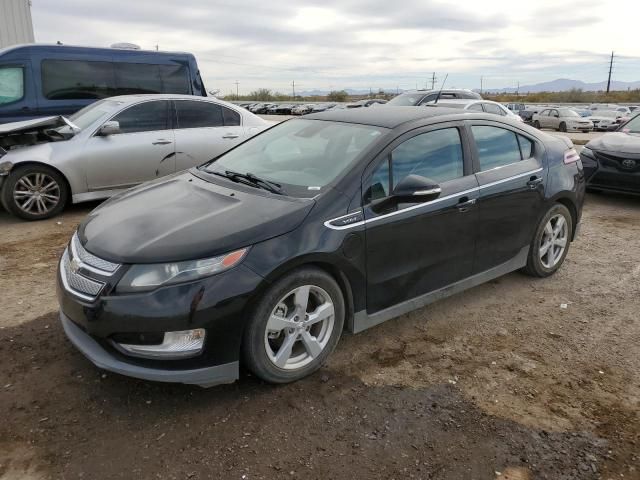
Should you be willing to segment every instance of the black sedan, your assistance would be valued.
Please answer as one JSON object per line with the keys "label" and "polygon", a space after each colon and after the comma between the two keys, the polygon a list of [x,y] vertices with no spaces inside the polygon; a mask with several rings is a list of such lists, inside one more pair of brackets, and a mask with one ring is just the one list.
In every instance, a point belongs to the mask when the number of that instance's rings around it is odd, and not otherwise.
{"label": "black sedan", "polygon": [[281,123],[202,166],[153,181],[112,198],[92,212],[79,227],[62,256],[57,274],[61,322],[70,341],[98,367],[139,378],[208,386],[237,380],[241,363],[261,379],[278,384],[297,380],[317,370],[336,346],[344,329],[356,333],[442,298],[516,270],[544,278],[559,270],[579,227],[585,188],[582,165],[569,140],[557,138],[505,118],[444,108],[389,107],[331,111]]}
{"label": "black sedan", "polygon": [[584,166],[588,189],[596,191],[612,191],[624,193],[640,194],[640,115],[637,115],[624,124],[618,127],[618,131],[609,133],[590,141],[582,150],[580,155]]}

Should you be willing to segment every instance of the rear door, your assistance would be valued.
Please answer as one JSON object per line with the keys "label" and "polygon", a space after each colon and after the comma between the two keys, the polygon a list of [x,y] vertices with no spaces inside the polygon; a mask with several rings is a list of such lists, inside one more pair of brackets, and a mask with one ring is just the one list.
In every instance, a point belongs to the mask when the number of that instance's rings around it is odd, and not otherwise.
{"label": "rear door", "polygon": [[554,109],[550,110],[547,124],[548,128],[557,129],[559,129],[560,120],[559,118],[559,114],[558,110]]}
{"label": "rear door", "polygon": [[158,177],[175,172],[174,138],[169,116],[169,100],[153,100],[128,107],[110,119],[120,123],[120,133],[107,136],[94,135],[85,143],[83,155],[86,163],[88,188],[93,191],[125,188]]}
{"label": "rear door", "polygon": [[12,61],[0,63],[0,123],[4,123],[27,120],[38,116],[38,107],[37,98],[30,60],[12,60]]}
{"label": "rear door", "polygon": [[[382,155],[367,168],[363,177],[364,209],[366,228],[367,309],[372,313],[451,284],[470,275],[473,264],[477,223],[476,199],[478,194],[477,181],[472,171],[468,144],[461,124],[451,123],[407,133],[390,145]],[[388,198],[396,184],[409,174],[416,174],[438,182],[442,191],[437,199],[423,203],[380,204]]]}
{"label": "rear door", "polygon": [[239,143],[245,138],[241,115],[236,111],[214,102],[191,100],[174,100],[176,148],[176,167],[178,171],[199,165],[223,153]]}
{"label": "rear door", "polygon": [[546,170],[544,166],[544,148],[541,142],[514,127],[497,122],[469,121],[468,126],[472,140],[472,149],[474,153],[474,167],[480,191],[478,204],[479,216],[476,259],[474,265],[474,273],[481,272],[511,260],[530,244],[544,201]]}

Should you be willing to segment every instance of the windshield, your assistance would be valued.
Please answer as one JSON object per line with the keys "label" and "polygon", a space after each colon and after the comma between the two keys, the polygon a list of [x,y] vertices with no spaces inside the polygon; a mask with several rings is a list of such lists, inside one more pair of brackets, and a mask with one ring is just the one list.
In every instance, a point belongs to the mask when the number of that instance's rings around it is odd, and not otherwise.
{"label": "windshield", "polygon": [[204,167],[205,171],[223,173],[228,170],[233,172],[250,173],[263,179],[278,183],[288,195],[299,197],[312,197],[317,195],[354,161],[358,156],[383,134],[386,129],[363,125],[315,120],[298,119],[284,122],[249,140]]}
{"label": "windshield", "polygon": [[628,133],[640,133],[640,115],[637,115],[629,121],[622,127],[622,131]]}
{"label": "windshield", "polygon": [[413,94],[408,93],[404,93],[395,97],[388,102],[387,101],[387,105],[400,106],[415,106],[423,98],[424,94],[415,93]]}
{"label": "windshield", "polygon": [[580,117],[580,115],[574,111],[572,110],[562,110],[561,109],[560,114],[562,117]]}
{"label": "windshield", "polygon": [[0,67],[0,105],[11,103],[21,100],[24,96],[24,77],[22,67]]}
{"label": "windshield", "polygon": [[[100,100],[85,107],[67,118],[67,119],[82,130],[88,127],[99,119],[113,112],[116,107],[123,103],[110,100]],[[63,133],[73,133],[71,128],[68,126],[64,126],[58,129],[58,132]]]}

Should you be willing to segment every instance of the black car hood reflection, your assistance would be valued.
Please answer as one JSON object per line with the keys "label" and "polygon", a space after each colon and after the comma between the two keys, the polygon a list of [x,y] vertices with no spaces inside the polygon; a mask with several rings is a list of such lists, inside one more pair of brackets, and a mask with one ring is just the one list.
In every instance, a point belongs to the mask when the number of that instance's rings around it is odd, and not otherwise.
{"label": "black car hood reflection", "polygon": [[608,133],[596,139],[590,141],[586,146],[591,149],[599,151],[625,153],[636,154],[640,154],[640,136],[636,134],[629,134],[621,132],[616,132],[612,133]]}
{"label": "black car hood reflection", "polygon": [[86,249],[99,257],[121,263],[154,263],[206,258],[225,253],[281,235],[294,229],[301,223],[313,207],[315,201],[281,197],[259,190],[248,192],[244,189],[235,189],[208,182],[186,172],[149,183],[129,191],[104,204],[92,212],[79,228],[79,236]]}

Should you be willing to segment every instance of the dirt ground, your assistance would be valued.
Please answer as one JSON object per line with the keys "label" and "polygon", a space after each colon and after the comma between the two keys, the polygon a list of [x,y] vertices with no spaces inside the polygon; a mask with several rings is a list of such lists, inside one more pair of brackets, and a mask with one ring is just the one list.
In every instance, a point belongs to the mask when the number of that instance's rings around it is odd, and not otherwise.
{"label": "dirt ground", "polygon": [[59,218],[39,223],[18,222],[0,211],[0,479],[12,479],[366,479],[554,479],[640,479],[640,198],[590,194],[585,205],[582,234],[572,246],[565,264],[555,277],[538,280],[514,273],[386,323],[356,336],[345,335],[327,366],[308,379],[287,386],[267,386],[245,373],[237,384],[209,389],[144,382],[98,371],[67,342],[57,319],[54,286],[56,260],[76,225],[93,206],[74,207]]}

